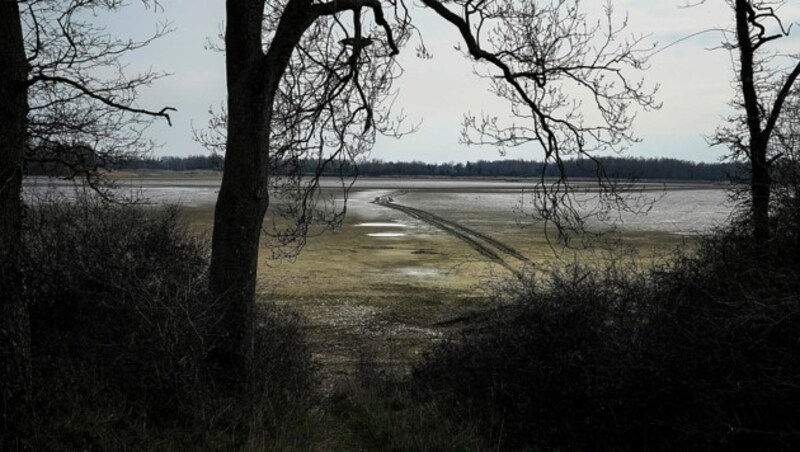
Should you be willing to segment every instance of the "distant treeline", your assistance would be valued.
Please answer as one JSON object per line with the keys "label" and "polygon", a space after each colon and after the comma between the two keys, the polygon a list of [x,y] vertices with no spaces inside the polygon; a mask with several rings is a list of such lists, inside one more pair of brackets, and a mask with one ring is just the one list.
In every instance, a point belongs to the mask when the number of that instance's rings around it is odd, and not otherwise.
{"label": "distant treeline", "polygon": [[[355,174],[364,177],[416,176],[427,177],[504,177],[523,178],[538,177],[544,172],[546,177],[558,176],[559,168],[552,164],[544,166],[542,162],[523,160],[480,160],[476,162],[458,163],[392,162],[369,160],[353,165],[342,166],[330,165],[322,175]],[[606,157],[599,159],[607,176],[620,178],[703,181],[723,181],[736,171],[736,165],[728,163],[699,163],[669,158],[636,158]],[[142,159],[113,165],[110,169],[121,170],[159,170],[178,171],[221,170],[224,165],[224,157],[217,155],[193,155],[185,157],[165,157]],[[587,159],[564,160],[564,171],[569,178],[592,178],[598,175],[597,163]],[[313,174],[316,166],[314,160],[299,162],[305,174]],[[284,172],[294,165],[281,165],[276,173]],[[29,167],[29,174],[37,174],[36,167]]]}
{"label": "distant treeline", "polygon": [[70,149],[68,154],[59,158],[46,158],[40,160],[33,158],[26,162],[25,170],[27,175],[39,175],[62,176],[70,175],[100,168],[112,170],[157,170],[180,171],[223,170],[223,157],[214,155],[192,155],[185,157],[133,158],[125,157],[112,161],[97,156],[90,151],[81,153],[81,148]]}
{"label": "distant treeline", "polygon": [[179,157],[173,156],[143,159],[135,161],[127,162],[121,165],[116,165],[114,169],[137,170],[157,170],[180,171],[215,170],[223,170],[224,158],[219,155],[191,155],[186,157]]}
{"label": "distant treeline", "polygon": [[[546,177],[557,177],[560,169],[551,163],[545,167],[542,162],[522,160],[505,160],[431,164],[422,162],[387,162],[373,160],[358,164],[358,174],[365,176],[437,176],[460,177],[517,177],[524,178],[541,176],[543,170]],[[599,159],[606,175],[621,178],[714,181],[726,180],[736,167],[732,164],[712,163],[698,163],[666,158],[654,158],[650,159],[607,157]],[[598,173],[598,165],[592,160],[565,160],[563,169],[568,177],[581,178],[589,178],[596,177]]]}

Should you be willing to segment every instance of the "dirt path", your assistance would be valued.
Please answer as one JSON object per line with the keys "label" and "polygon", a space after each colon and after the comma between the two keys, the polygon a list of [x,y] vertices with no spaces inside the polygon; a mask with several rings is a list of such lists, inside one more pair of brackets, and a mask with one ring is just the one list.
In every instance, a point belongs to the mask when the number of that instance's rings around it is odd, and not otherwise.
{"label": "dirt path", "polygon": [[499,264],[513,272],[518,272],[500,254],[504,254],[512,257],[527,265],[535,265],[532,261],[513,248],[487,235],[423,210],[399,204],[393,201],[391,196],[398,195],[398,191],[379,197],[372,203],[385,207],[395,209],[440,229],[460,239],[488,259]]}

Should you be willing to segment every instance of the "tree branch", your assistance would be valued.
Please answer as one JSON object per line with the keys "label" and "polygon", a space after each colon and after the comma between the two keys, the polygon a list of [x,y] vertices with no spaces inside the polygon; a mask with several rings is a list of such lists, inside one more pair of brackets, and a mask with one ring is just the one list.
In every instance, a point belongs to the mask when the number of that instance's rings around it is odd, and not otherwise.
{"label": "tree branch", "polygon": [[789,75],[781,89],[776,99],[766,125],[763,131],[764,139],[768,140],[775,126],[783,108],[783,106],[790,92],[792,87],[800,74],[800,61]]}
{"label": "tree branch", "polygon": [[379,0],[335,0],[330,2],[316,5],[313,6],[314,12],[317,16],[333,15],[347,10],[351,10],[355,11],[364,7],[372,9],[375,19],[376,24],[380,25],[386,32],[388,44],[391,49],[391,56],[399,54],[399,49],[394,39],[393,33],[389,24],[386,19]]}
{"label": "tree branch", "polygon": [[[553,120],[558,122],[558,120],[547,115],[539,109],[538,105],[530,98],[524,88],[520,85],[511,69],[501,60],[494,54],[482,50],[473,35],[469,25],[466,21],[456,14],[451,11],[437,0],[422,0],[423,4],[431,8],[438,14],[457,28],[462,36],[470,54],[478,60],[484,59],[500,69],[503,73],[503,78],[512,85],[518,94],[533,112],[540,118]],[[557,147],[555,135],[546,122],[543,120],[541,125],[548,138],[547,140],[549,145]],[[552,151],[549,147],[545,150],[549,159]]]}
{"label": "tree branch", "polygon": [[117,109],[132,113],[156,117],[161,117],[165,118],[170,126],[173,126],[168,111],[177,111],[177,109],[170,107],[165,107],[158,111],[136,108],[118,103],[98,94],[80,83],[65,77],[57,76],[51,76],[43,74],[39,74],[29,79],[28,86],[42,81],[66,84],[78,90],[84,94],[109,106]]}

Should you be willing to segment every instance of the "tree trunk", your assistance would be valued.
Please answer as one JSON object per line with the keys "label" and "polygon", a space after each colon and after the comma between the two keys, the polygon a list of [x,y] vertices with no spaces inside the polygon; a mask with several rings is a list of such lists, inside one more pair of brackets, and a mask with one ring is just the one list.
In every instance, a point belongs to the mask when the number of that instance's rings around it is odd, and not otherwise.
{"label": "tree trunk", "polygon": [[252,356],[253,320],[258,253],[262,221],[269,203],[267,188],[267,139],[268,109],[265,104],[265,82],[261,69],[263,54],[261,47],[261,23],[263,11],[263,0],[251,1],[229,0],[227,4],[226,59],[228,102],[228,124],[225,167],[215,212],[210,273],[210,289],[222,308],[222,319],[219,332],[221,337],[211,358],[213,365],[218,367],[218,375],[228,375],[231,382],[242,381],[248,360]]}
{"label": "tree trunk", "polygon": [[751,196],[752,200],[751,208],[751,212],[753,224],[753,236],[756,243],[764,244],[770,239],[769,218],[769,212],[771,185],[771,179],[767,157],[767,145],[760,140],[758,142],[751,145]]}
{"label": "tree trunk", "polygon": [[754,55],[755,51],[750,34],[750,25],[748,21],[748,13],[750,6],[747,0],[736,0],[735,9],[737,40],[740,56],[740,72],[739,77],[742,89],[747,124],[749,136],[749,158],[751,166],[751,217],[753,224],[753,238],[758,243],[765,243],[769,238],[768,216],[769,210],[770,184],[769,168],[766,156],[768,140],[762,128],[762,115],[754,80]]}
{"label": "tree trunk", "polygon": [[30,394],[31,364],[29,315],[23,294],[23,276],[20,267],[21,258],[23,206],[21,195],[27,113],[27,88],[28,66],[25,54],[17,1],[1,1],[0,6],[0,367],[0,388],[2,392],[0,449],[13,450],[20,448],[26,434],[18,428],[30,413]]}
{"label": "tree trunk", "polygon": [[210,359],[211,363],[229,383],[239,384],[246,375],[247,364],[253,353],[254,316],[258,255],[262,223],[269,204],[268,175],[270,127],[275,95],[292,53],[304,32],[315,19],[308,12],[311,0],[291,0],[286,6],[267,52],[263,51],[262,34],[263,0],[228,0],[226,4],[226,67],[228,98],[228,118],[225,169],[216,205],[209,284],[212,295],[218,299],[222,308],[220,338]]}

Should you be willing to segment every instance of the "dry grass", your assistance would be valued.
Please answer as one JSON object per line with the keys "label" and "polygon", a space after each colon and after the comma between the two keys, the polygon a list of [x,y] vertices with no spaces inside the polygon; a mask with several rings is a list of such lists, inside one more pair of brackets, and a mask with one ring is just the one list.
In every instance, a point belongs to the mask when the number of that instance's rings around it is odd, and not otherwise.
{"label": "dry grass", "polygon": [[[389,208],[384,216],[363,217],[350,211],[339,231],[309,238],[306,246],[295,260],[271,261],[269,249],[262,250],[259,264],[259,291],[262,298],[278,306],[286,307],[305,317],[315,358],[322,366],[322,385],[329,390],[339,381],[352,376],[362,350],[369,349],[381,370],[400,376],[405,375],[427,347],[460,324],[452,320],[491,309],[496,302],[495,291],[510,275],[509,270],[487,260],[459,239],[432,228],[421,228],[401,237],[369,237],[367,233],[397,231],[391,228],[357,227],[361,222],[389,222],[397,218]],[[492,221],[491,236],[511,246],[533,260],[539,268],[579,261],[601,265],[610,255],[600,250],[565,250],[551,245],[541,230],[517,228],[512,222],[487,217],[482,220]],[[614,245],[635,250],[643,267],[662,259],[678,246],[692,246],[683,236],[659,233],[630,233],[613,239],[620,241]],[[213,206],[185,207],[182,214],[194,232],[209,234],[213,221]],[[509,263],[519,268],[519,264],[510,259]]]}
{"label": "dry grass", "polygon": [[[488,281],[508,278],[509,272],[500,265],[490,262],[456,238],[441,232],[424,231],[400,237],[368,237],[367,233],[392,231],[392,228],[360,228],[355,225],[364,222],[390,222],[391,216],[364,218],[350,212],[339,231],[310,237],[303,251],[293,260],[271,261],[269,250],[263,250],[259,264],[259,283],[262,294],[277,300],[329,296],[353,298],[397,299],[414,298],[428,294],[453,300],[481,296],[477,288],[486,287]],[[565,249],[547,241],[542,229],[520,229],[512,224],[491,229],[492,236],[508,244],[530,258],[540,268],[577,261],[586,262],[605,259],[608,254],[598,249],[580,250]],[[626,247],[636,251],[645,266],[664,257],[677,247],[692,246],[692,239],[672,234],[649,232],[627,232],[621,236],[614,236],[612,245]],[[213,206],[185,207],[181,213],[194,232],[210,234],[213,221]]]}

